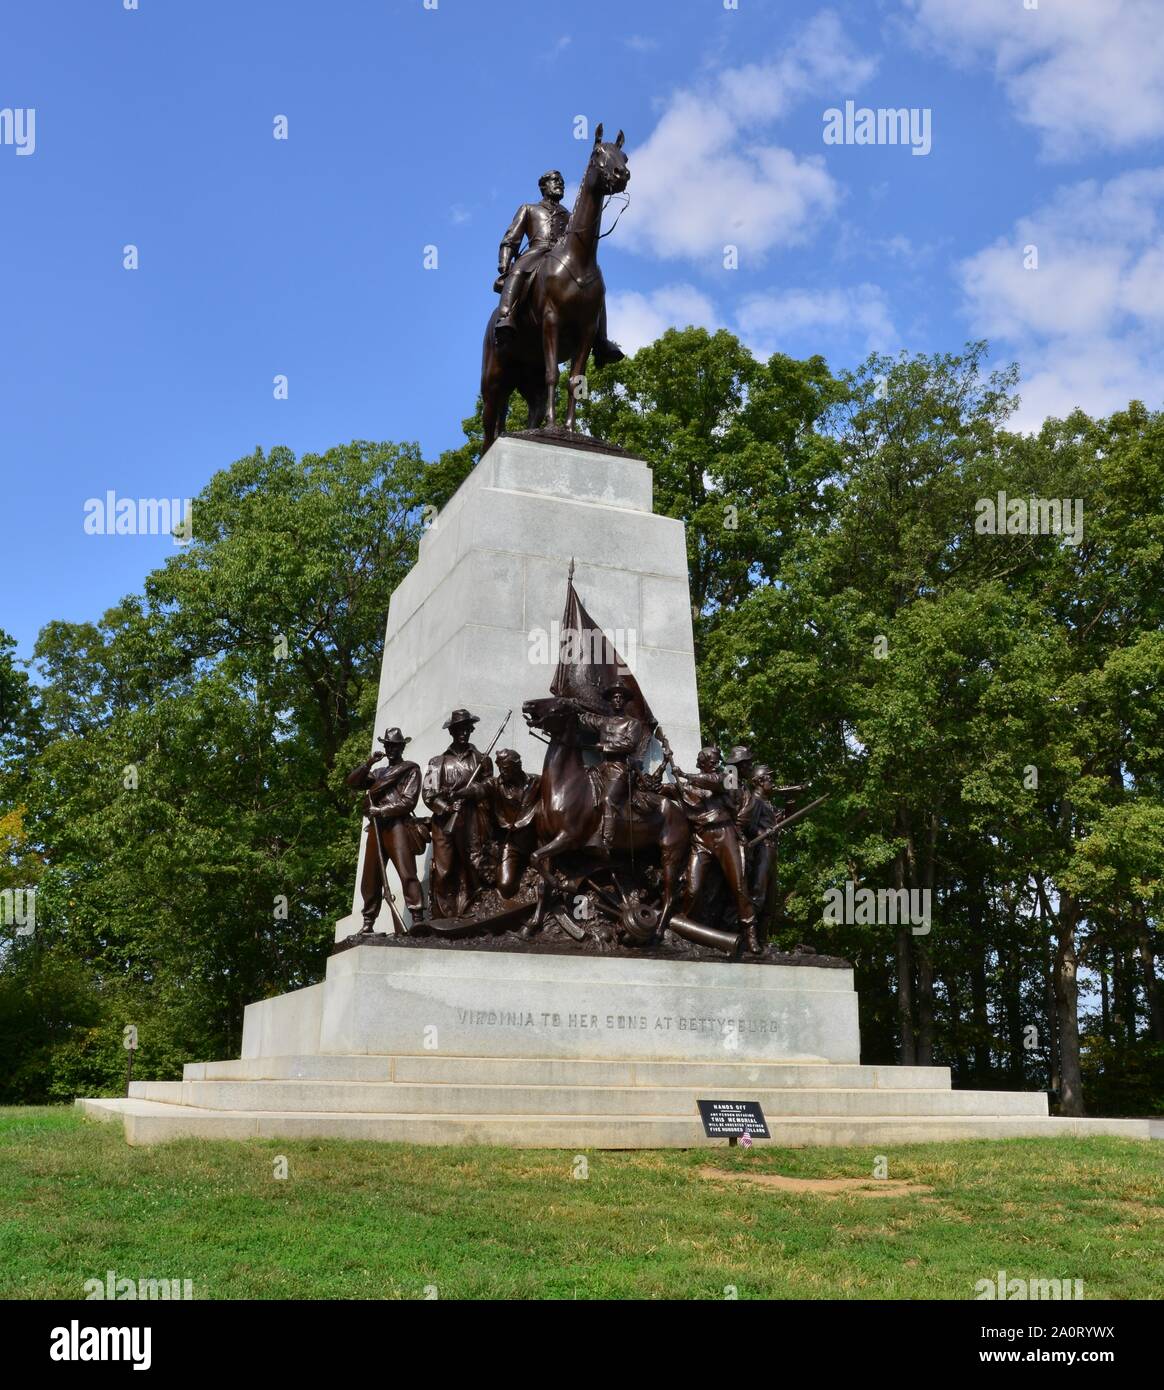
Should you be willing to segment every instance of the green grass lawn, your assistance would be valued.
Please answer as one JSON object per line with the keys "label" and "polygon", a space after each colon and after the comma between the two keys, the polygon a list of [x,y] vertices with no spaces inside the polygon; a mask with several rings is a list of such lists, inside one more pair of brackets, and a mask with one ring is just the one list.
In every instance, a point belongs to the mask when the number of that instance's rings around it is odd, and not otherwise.
{"label": "green grass lawn", "polygon": [[[85,1121],[68,1108],[0,1108],[0,1298],[81,1298],[86,1278],[191,1278],[196,1298],[423,1298],[429,1285],[443,1298],[723,1298],[729,1285],[743,1298],[972,1298],[976,1281],[1006,1269],[1008,1277],[1083,1279],[1086,1298],[1159,1299],[1164,1291],[1164,1144],[1100,1138],[927,1144],[885,1150],[889,1179],[931,1188],[874,1195],[775,1190],[744,1180],[747,1174],[779,1174],[798,1179],[872,1178],[874,1149],[739,1149],[585,1154],[588,1177],[575,1178],[572,1152],[334,1142],[179,1142],[141,1150],[126,1146],[120,1125]],[[273,1176],[279,1155],[287,1159],[288,1178]],[[723,1180],[700,1175],[709,1166],[729,1171]]]}

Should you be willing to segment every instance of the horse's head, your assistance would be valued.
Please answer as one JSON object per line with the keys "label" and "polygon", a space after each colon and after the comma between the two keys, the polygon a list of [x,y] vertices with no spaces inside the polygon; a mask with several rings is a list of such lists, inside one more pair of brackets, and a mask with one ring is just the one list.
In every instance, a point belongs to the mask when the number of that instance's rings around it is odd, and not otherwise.
{"label": "horse's head", "polygon": [[532,729],[540,729],[549,734],[552,740],[560,740],[574,722],[575,716],[569,704],[557,697],[549,697],[528,700],[523,702],[522,713],[527,725]]}
{"label": "horse's head", "polygon": [[627,158],[623,152],[624,132],[620,130],[614,142],[602,142],[603,127],[600,122],[595,131],[595,138],[587,173],[598,182],[603,196],[623,192],[630,178]]}

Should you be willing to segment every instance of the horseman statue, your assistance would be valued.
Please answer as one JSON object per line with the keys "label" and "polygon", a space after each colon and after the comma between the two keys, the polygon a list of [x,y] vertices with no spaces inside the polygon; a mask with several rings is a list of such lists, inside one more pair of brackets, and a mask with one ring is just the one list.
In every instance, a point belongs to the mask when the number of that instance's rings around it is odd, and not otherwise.
{"label": "horseman statue", "polygon": [[[570,218],[560,204],[566,186],[559,170],[549,170],[537,181],[542,197],[538,203],[525,203],[519,207],[500,243],[498,262],[498,275],[493,287],[501,296],[494,328],[495,343],[513,342],[517,332],[513,318],[528,287],[530,277],[546,252],[564,237]],[[603,297],[599,324],[593,348],[595,363],[600,367],[619,361],[624,355],[619,347],[610,341],[607,334],[605,297]]]}
{"label": "horseman statue", "polygon": [[[561,173],[550,169],[539,181],[542,200],[519,207],[499,247],[499,275],[494,286],[502,300],[487,324],[483,347],[481,390],[483,402],[484,454],[504,427],[510,399],[515,389],[526,400],[531,427],[556,427],[559,364],[569,362],[572,388],[584,377],[592,350],[598,367],[618,361],[624,354],[608,339],[604,282],[596,259],[604,199],[623,192],[630,179],[621,130],[614,142],[603,142],[600,124],[573,211],[568,217],[560,205],[565,185]],[[568,391],[565,428],[575,429],[576,389]]]}

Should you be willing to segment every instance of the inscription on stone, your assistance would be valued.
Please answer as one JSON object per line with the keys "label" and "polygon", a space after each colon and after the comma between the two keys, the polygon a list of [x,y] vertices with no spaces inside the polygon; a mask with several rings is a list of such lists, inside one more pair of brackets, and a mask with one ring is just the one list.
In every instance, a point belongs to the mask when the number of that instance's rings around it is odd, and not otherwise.
{"label": "inscription on stone", "polygon": [[746,1019],[727,1016],[682,1016],[635,1014],[600,1014],[589,1011],[571,1012],[511,1009],[476,1010],[457,1008],[456,1013],[458,1026],[474,1029],[537,1029],[567,1031],[647,1032],[651,1031],[668,1032],[713,1033],[730,1041],[749,1034],[774,1035],[777,1031],[776,1017]]}

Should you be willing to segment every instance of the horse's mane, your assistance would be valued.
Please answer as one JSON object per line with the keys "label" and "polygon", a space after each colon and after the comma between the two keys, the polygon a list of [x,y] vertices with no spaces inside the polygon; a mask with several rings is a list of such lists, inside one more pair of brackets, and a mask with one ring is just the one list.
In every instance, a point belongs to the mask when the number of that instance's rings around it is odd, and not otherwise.
{"label": "horse's mane", "polygon": [[565,231],[559,240],[565,240],[574,225],[575,219],[578,214],[579,207],[586,184],[586,177],[594,161],[598,146],[593,146],[585,169]]}

